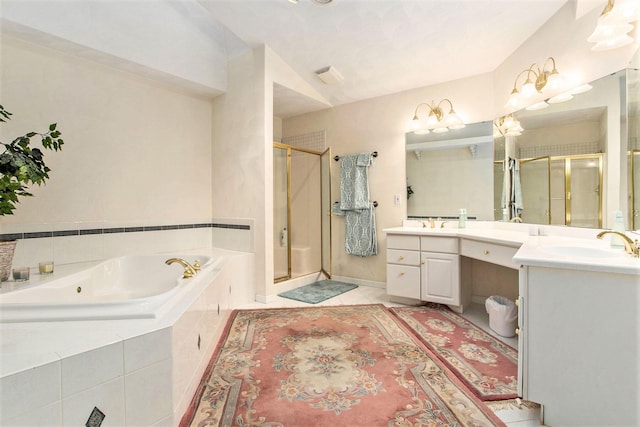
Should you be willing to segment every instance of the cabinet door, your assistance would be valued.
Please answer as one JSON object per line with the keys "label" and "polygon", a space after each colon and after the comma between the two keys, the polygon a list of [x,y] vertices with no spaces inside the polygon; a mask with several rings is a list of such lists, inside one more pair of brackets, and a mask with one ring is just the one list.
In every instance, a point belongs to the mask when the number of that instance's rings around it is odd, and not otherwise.
{"label": "cabinet door", "polygon": [[387,293],[390,295],[416,299],[420,299],[420,290],[421,286],[420,281],[420,267],[416,266],[410,266],[391,264],[387,264]]}
{"label": "cabinet door", "polygon": [[460,278],[459,255],[440,253],[422,252],[421,257],[421,300],[458,306],[460,303]]}

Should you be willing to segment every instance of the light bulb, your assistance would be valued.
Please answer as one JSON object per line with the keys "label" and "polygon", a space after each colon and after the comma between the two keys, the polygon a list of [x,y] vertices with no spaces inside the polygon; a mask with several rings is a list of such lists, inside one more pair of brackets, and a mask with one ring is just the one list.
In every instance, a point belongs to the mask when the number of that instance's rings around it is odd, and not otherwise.
{"label": "light bulb", "polygon": [[587,41],[593,43],[609,40],[628,33],[634,28],[633,25],[625,23],[621,24],[603,24],[599,23],[593,33],[588,37]]}
{"label": "light bulb", "polygon": [[547,82],[542,91],[546,93],[559,91],[563,89],[565,85],[564,78],[556,71],[550,74],[547,79]]}
{"label": "light bulb", "polygon": [[592,89],[593,88],[591,85],[587,84],[583,84],[571,90],[570,93],[574,95],[584,93]]}
{"label": "light bulb", "polygon": [[591,49],[593,51],[602,51],[614,49],[622,47],[627,45],[633,42],[634,40],[633,38],[625,34],[614,39],[610,40],[597,42]]}
{"label": "light bulb", "polygon": [[526,106],[526,110],[532,111],[536,110],[540,110],[545,108],[549,106],[546,101],[542,101],[537,103],[536,103],[527,107]]}
{"label": "light bulb", "polygon": [[567,101],[572,99],[573,95],[569,92],[565,92],[548,99],[547,102],[551,104],[559,103]]}
{"label": "light bulb", "polygon": [[522,98],[529,98],[536,94],[538,92],[537,91],[534,84],[531,80],[527,80],[527,81],[522,87],[520,92]]}

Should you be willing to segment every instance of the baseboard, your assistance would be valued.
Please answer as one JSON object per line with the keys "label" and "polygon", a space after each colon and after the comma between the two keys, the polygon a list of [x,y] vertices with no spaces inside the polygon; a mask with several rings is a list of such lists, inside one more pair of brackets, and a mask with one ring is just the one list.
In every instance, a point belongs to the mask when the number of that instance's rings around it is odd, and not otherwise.
{"label": "baseboard", "polygon": [[386,289],[386,282],[371,281],[343,276],[334,275],[331,279],[332,280],[359,285],[364,286],[368,286],[376,288]]}

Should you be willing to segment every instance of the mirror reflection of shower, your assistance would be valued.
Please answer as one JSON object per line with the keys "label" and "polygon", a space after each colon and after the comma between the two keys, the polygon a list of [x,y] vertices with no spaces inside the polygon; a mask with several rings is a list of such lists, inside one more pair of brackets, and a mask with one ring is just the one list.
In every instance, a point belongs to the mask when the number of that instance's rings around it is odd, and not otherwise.
{"label": "mirror reflection of shower", "polygon": [[[323,247],[330,248],[330,243],[323,238],[326,219],[322,218],[323,172],[322,162],[328,162],[329,156],[325,156],[322,151],[280,143],[273,143],[273,176],[274,218],[273,222],[274,262],[274,281],[278,282],[323,271],[323,254],[328,252]],[[322,132],[322,146],[317,143],[319,149],[324,147],[324,132]],[[330,272],[324,274],[329,276]]]}

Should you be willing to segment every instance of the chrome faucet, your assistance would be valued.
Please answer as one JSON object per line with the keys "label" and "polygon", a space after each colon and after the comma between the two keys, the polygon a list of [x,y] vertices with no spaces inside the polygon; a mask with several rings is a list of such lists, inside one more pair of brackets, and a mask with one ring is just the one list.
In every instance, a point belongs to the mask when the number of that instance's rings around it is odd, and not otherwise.
{"label": "chrome faucet", "polygon": [[176,262],[183,266],[184,267],[183,278],[190,278],[197,274],[196,270],[193,266],[183,259],[179,258],[170,258],[165,261],[166,265],[170,265]]}
{"label": "chrome faucet", "polygon": [[621,232],[610,230],[606,230],[597,234],[596,238],[601,239],[608,234],[612,234],[618,236],[623,240],[625,251],[635,257],[640,257],[640,246],[637,240],[634,241],[625,234]]}

